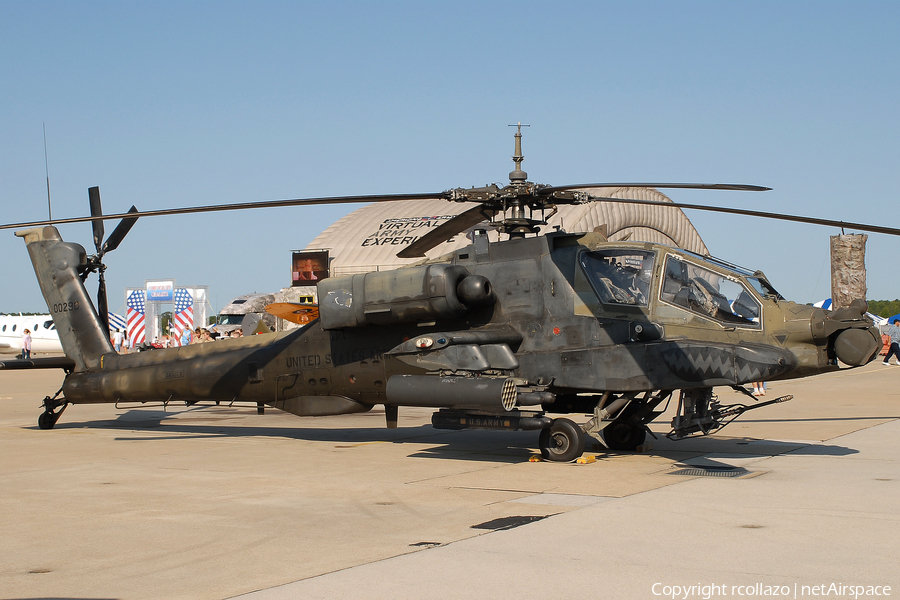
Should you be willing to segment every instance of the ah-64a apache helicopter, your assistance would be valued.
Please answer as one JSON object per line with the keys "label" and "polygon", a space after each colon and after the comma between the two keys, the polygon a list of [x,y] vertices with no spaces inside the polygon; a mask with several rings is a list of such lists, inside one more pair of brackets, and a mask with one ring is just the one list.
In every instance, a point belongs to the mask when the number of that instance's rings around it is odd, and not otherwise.
{"label": "ah-64a apache helicopter", "polygon": [[[675,439],[715,431],[745,411],[789,398],[751,404],[720,405],[712,387],[730,386],[750,396],[743,383],[796,378],[869,363],[880,349],[880,333],[866,317],[864,300],[833,312],[785,301],[763,275],[712,258],[655,243],[609,242],[600,232],[537,234],[545,213],[558,205],[598,201],[643,202],[593,196],[589,189],[615,186],[763,191],[769,188],[741,185],[677,184],[599,184],[552,186],[533,184],[522,169],[521,134],[518,130],[509,184],[417,195],[318,198],[141,212],[102,216],[97,188],[90,189],[91,217],[2,226],[28,228],[15,233],[24,239],[67,357],[1,362],[5,368],[54,367],[67,370],[61,390],[44,400],[38,426],[50,430],[68,404],[167,401],[253,402],[303,416],[359,413],[384,404],[388,428],[397,426],[398,407],[434,407],[433,426],[448,429],[538,430],[541,453],[550,460],[569,461],[583,454],[586,433],[613,449],[634,449],[644,441],[650,422],[661,414],[677,391],[678,407],[669,436]],[[476,227],[470,245],[444,256],[393,270],[327,278],[318,283],[319,318],[295,330],[119,356],[109,340],[103,255],[117,247],[138,217],[256,207],[432,198],[478,203],[403,249],[401,257],[418,257],[452,236],[488,220],[510,239],[493,243]],[[92,221],[97,252],[90,257],[81,245],[63,241],[54,223]],[[664,202],[668,206],[705,209],[899,234],[895,229],[732,209]],[[100,272],[97,311],[83,283],[90,272]],[[124,219],[104,243],[103,219]],[[584,425],[554,414],[592,415]]]}

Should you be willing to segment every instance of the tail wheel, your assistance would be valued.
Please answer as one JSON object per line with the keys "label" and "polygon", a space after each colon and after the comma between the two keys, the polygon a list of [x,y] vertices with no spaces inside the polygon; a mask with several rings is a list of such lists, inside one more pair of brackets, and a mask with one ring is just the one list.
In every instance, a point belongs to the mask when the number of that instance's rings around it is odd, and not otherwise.
{"label": "tail wheel", "polygon": [[562,418],[554,420],[549,428],[541,430],[539,441],[539,445],[543,458],[557,462],[568,462],[574,460],[583,454],[585,445],[584,434],[581,428],[571,420]]}
{"label": "tail wheel", "polygon": [[643,427],[637,426],[631,423],[616,420],[603,429],[602,435],[607,446],[612,450],[634,451],[646,440],[646,431]]}
{"label": "tail wheel", "polygon": [[68,405],[64,398],[58,400],[59,391],[52,399],[49,395],[43,399],[44,412],[38,417],[38,425],[40,429],[44,430],[53,428]]}
{"label": "tail wheel", "polygon": [[55,425],[59,417],[59,413],[45,412],[39,416],[38,420],[38,424],[39,428],[43,430],[52,429]]}

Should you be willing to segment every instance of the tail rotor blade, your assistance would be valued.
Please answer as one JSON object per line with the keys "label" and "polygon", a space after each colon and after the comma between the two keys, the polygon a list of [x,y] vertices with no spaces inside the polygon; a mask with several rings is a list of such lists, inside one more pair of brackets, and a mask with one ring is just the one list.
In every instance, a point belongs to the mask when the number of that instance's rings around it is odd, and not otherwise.
{"label": "tail rotor blade", "polygon": [[[102,210],[100,196],[99,187],[95,186],[88,189],[89,195],[91,217],[98,217],[102,216]],[[99,253],[103,244],[104,232],[104,225],[102,220],[93,220],[92,222],[94,243],[97,251]]]}
{"label": "tail rotor blade", "polygon": [[104,273],[101,268],[99,275],[99,285],[97,295],[98,313],[103,329],[103,334],[108,337],[109,335],[109,319],[107,295],[107,291]]}
{"label": "tail rotor blade", "polygon": [[[104,254],[117,248],[121,242],[136,222],[139,217],[127,217],[122,219],[103,245],[101,252]],[[133,205],[128,212],[129,214],[139,212]]]}

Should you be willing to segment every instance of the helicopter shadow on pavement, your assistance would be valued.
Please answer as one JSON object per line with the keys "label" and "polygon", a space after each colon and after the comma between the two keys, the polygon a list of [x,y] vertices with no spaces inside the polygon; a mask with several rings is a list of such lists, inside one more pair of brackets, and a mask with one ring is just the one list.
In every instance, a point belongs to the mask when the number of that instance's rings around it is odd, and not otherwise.
{"label": "helicopter shadow on pavement", "polygon": [[726,435],[699,436],[680,440],[671,440],[659,434],[659,439],[651,441],[653,455],[672,457],[689,453],[698,455],[707,454],[714,454],[723,458],[753,455],[764,457],[788,454],[801,455],[818,455],[847,456],[860,453],[858,450],[837,444],[831,444],[826,441],[809,441],[775,440],[747,437],[730,437]]}
{"label": "helicopter shadow on pavement", "polygon": [[[320,418],[298,418],[297,426],[261,425],[234,424],[236,420],[246,423],[247,412],[230,416],[218,407],[215,412],[207,412],[200,408],[168,412],[145,408],[126,411],[113,419],[59,422],[55,429],[114,429],[135,432],[134,436],[122,435],[115,437],[117,441],[147,441],[228,438],[276,438],[339,444],[335,448],[348,448],[374,443],[410,444],[413,451],[411,457],[443,458],[516,463],[526,461],[537,452],[538,431],[485,431],[475,430],[455,431],[435,429],[429,424],[388,429],[382,425],[375,427],[349,423],[345,426],[320,425],[312,427],[305,425]],[[383,415],[371,415],[381,422]]]}
{"label": "helicopter shadow on pavement", "polygon": [[[526,461],[537,452],[538,432],[532,431],[438,430],[427,424],[389,429],[380,424],[382,415],[368,412],[361,419],[379,422],[378,426],[360,425],[360,415],[336,417],[356,421],[345,426],[331,426],[315,417],[298,419],[296,426],[272,425],[271,419],[262,425],[246,424],[247,412],[233,412],[230,408],[202,406],[168,412],[149,408],[127,410],[113,419],[102,419],[78,422],[62,421],[57,424],[56,429],[77,429],[84,428],[130,430],[140,435],[120,436],[115,440],[148,441],[218,438],[276,438],[340,444],[337,448],[376,443],[410,444],[413,451],[409,457],[476,460],[514,463]],[[762,458],[785,454],[843,456],[857,454],[858,450],[841,445],[810,441],[785,441],[743,437],[706,436],[674,441],[657,432],[658,439],[648,438],[648,447],[642,452],[611,452],[591,438],[587,438],[586,452],[604,455],[641,455],[664,458],[677,462],[693,457],[711,454],[724,460],[754,456]],[[283,418],[294,420],[293,416],[279,415]],[[311,422],[318,421],[317,426],[307,426]]]}

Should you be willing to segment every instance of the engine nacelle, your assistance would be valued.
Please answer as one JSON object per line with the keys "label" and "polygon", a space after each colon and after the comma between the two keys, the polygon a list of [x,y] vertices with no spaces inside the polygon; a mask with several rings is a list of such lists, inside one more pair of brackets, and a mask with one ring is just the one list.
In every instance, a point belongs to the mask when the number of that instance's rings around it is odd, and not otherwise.
{"label": "engine nacelle", "polygon": [[325,279],[318,284],[320,318],[323,328],[328,330],[369,325],[383,325],[435,321],[460,317],[473,307],[491,304],[496,300],[489,282],[485,277],[472,275],[462,266],[437,264]]}

